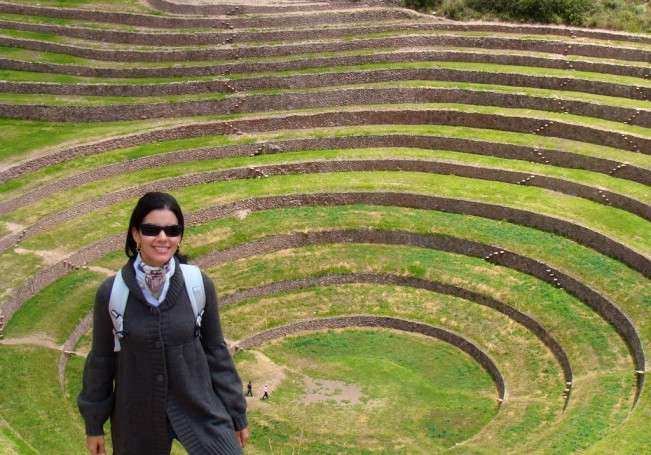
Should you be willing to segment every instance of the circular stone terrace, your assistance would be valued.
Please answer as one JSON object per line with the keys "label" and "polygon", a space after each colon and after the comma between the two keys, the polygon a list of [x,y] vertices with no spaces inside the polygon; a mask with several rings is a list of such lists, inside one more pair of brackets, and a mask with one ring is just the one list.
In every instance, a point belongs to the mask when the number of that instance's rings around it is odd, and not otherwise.
{"label": "circular stone terrace", "polygon": [[173,192],[188,215],[183,250],[218,284],[221,323],[243,379],[270,386],[271,400],[248,399],[252,437],[248,453],[404,451],[471,453],[643,453],[650,445],[651,394],[645,380],[651,336],[650,296],[651,212],[651,39],[649,35],[569,27],[442,20],[383,2],[314,1],[82,0],[67,8],[52,0],[0,1],[0,412],[0,453],[84,453],[83,426],[75,405],[85,357],[91,346],[93,298],[98,285],[121,267],[124,223],[138,196],[152,190]]}

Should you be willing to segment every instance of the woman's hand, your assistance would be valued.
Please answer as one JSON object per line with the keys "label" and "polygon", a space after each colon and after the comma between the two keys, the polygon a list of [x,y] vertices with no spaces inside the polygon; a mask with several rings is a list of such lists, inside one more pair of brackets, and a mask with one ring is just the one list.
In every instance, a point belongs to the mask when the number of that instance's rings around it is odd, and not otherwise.
{"label": "woman's hand", "polygon": [[104,436],[87,436],[86,440],[86,444],[89,451],[90,455],[106,455],[104,439]]}
{"label": "woman's hand", "polygon": [[250,433],[248,427],[247,427],[243,429],[234,433],[236,433],[236,437],[239,442],[242,449],[245,445],[250,435]]}

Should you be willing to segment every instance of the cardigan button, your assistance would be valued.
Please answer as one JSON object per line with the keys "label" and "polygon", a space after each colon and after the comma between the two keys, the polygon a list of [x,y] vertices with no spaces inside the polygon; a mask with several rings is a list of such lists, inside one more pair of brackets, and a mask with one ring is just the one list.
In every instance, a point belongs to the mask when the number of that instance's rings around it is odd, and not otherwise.
{"label": "cardigan button", "polygon": [[156,376],[156,380],[159,382],[163,382],[164,378],[165,377],[161,374],[159,374]]}

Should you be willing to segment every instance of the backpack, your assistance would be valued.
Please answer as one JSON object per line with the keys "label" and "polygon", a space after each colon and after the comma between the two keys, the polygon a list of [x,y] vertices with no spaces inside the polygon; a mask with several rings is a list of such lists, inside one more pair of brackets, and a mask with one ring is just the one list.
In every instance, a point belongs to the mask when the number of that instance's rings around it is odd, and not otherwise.
{"label": "backpack", "polygon": [[[113,323],[114,345],[114,352],[119,352],[121,349],[120,339],[124,337],[124,320],[123,316],[125,311],[129,293],[129,289],[124,281],[120,269],[115,277],[111,291],[109,303],[109,314]],[[178,264],[181,268],[182,274],[184,279],[185,285],[195,318],[195,334],[199,333],[205,305],[205,293],[202,275],[199,267],[187,264]]]}

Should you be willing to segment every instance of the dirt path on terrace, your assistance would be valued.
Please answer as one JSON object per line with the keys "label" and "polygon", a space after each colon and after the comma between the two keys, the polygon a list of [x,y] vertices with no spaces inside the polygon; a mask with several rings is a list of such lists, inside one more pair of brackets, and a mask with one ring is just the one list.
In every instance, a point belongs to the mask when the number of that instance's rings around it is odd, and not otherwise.
{"label": "dirt path on terrace", "polygon": [[268,385],[270,394],[273,398],[273,393],[286,377],[287,368],[274,363],[271,359],[261,352],[256,350],[250,351],[255,357],[255,373],[250,377],[242,377],[242,381],[245,386],[251,379],[253,387],[253,397],[246,397],[247,403],[247,409],[252,410],[258,409],[264,404],[260,399],[263,393],[263,388],[264,384]]}
{"label": "dirt path on terrace", "polygon": [[241,377],[244,385],[250,380],[252,381],[254,397],[247,397],[247,403],[248,409],[259,409],[267,404],[260,400],[266,383],[271,397],[269,403],[273,403],[273,393],[286,378],[289,371],[302,376],[305,387],[305,392],[302,398],[302,403],[307,404],[328,401],[334,401],[339,404],[358,404],[363,396],[361,389],[358,385],[336,380],[329,380],[313,378],[289,367],[279,365],[257,349],[248,351],[255,356],[255,373],[250,377]]}
{"label": "dirt path on terrace", "polygon": [[60,249],[44,250],[33,250],[20,247],[16,247],[15,252],[19,254],[33,254],[43,259],[46,265],[52,265],[57,263],[66,258],[70,253]]}
{"label": "dirt path on terrace", "polygon": [[43,347],[50,349],[57,350],[61,350],[63,345],[57,344],[54,340],[47,336],[43,334],[35,334],[22,337],[0,339],[0,345],[9,345],[13,346],[20,345],[27,345]]}

